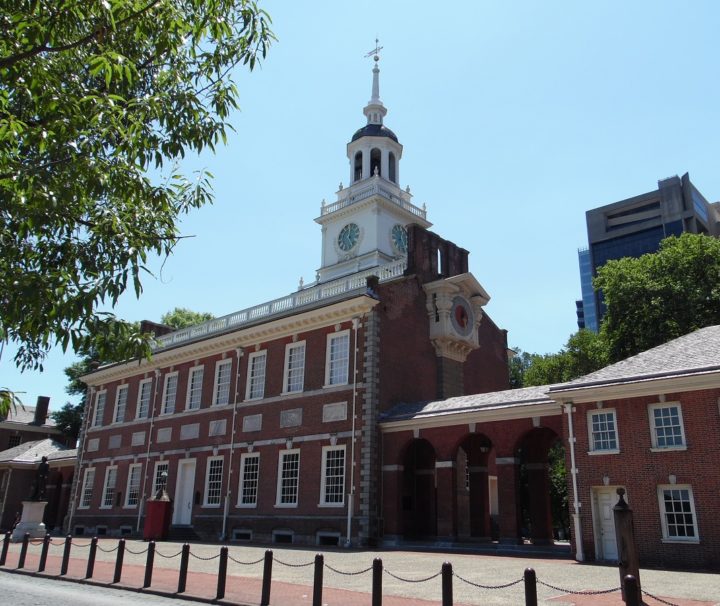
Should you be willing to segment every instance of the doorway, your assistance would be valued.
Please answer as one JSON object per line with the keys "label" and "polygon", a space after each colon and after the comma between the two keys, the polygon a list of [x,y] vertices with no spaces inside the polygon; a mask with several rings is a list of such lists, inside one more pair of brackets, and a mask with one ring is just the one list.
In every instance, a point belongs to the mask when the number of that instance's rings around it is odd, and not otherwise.
{"label": "doorway", "polygon": [[593,514],[594,521],[596,560],[617,561],[618,556],[614,518],[613,508],[617,501],[616,487],[604,486],[602,487],[593,487],[592,492]]}
{"label": "doorway", "polygon": [[196,459],[185,459],[178,462],[177,480],[175,494],[175,501],[173,515],[173,525],[190,525],[192,520],[193,497],[194,493]]}

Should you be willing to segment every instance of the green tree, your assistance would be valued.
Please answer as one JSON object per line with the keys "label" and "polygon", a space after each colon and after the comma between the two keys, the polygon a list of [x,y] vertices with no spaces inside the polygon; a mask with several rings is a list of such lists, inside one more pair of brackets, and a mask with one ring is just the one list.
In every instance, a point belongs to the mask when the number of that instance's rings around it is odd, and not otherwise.
{"label": "green tree", "polygon": [[510,387],[514,389],[522,387],[525,385],[525,374],[532,362],[532,354],[521,350],[522,349],[516,347],[511,350],[515,352],[509,359],[509,369]]}
{"label": "green tree", "polygon": [[0,10],[0,303],[0,340],[18,344],[15,362],[20,368],[42,368],[43,357],[54,344],[80,352],[96,349],[103,360],[150,353],[150,339],[99,309],[113,306],[129,287],[139,296],[149,255],[169,256],[179,239],[178,218],[211,200],[210,174],[205,172],[188,179],[176,164],[189,152],[199,152],[225,142],[231,112],[237,105],[238,91],[232,79],[232,69],[241,64],[252,70],[274,39],[267,14],[251,0],[15,0]]}
{"label": "green tree", "polygon": [[177,307],[161,316],[161,323],[176,329],[180,329],[200,324],[206,321],[214,319],[214,315],[207,312],[197,312],[184,308]]}
{"label": "green tree", "polygon": [[608,363],[607,350],[603,336],[585,329],[581,329],[569,337],[568,341],[561,351],[557,353],[540,355],[534,354],[530,356],[530,363],[524,374],[524,386],[544,385],[569,381],[599,369]]}
{"label": "green tree", "polygon": [[617,361],[646,350],[703,327],[720,323],[720,240],[704,235],[684,234],[663,240],[657,253],[610,261],[599,270],[593,286],[602,291],[607,309],[601,327],[601,333],[607,345],[610,361]]}
{"label": "green tree", "polygon": [[[80,397],[79,403],[75,404],[68,402],[59,410],[50,413],[51,417],[64,434],[74,439],[78,437],[80,431],[87,398],[87,387],[80,377],[90,373],[103,363],[120,361],[116,359],[101,359],[97,350],[90,350],[78,361],[65,368],[64,372],[68,380],[65,390],[70,395]],[[177,308],[161,316],[161,322],[177,329],[183,328],[204,322],[214,318],[212,314],[205,312],[197,312],[184,308]],[[140,323],[127,323],[133,331],[138,329]]]}

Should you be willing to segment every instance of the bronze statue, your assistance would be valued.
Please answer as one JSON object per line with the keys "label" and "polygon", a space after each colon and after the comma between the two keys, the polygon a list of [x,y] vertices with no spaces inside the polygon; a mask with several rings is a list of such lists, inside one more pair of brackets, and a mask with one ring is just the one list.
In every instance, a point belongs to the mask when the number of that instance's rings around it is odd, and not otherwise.
{"label": "bronze statue", "polygon": [[34,485],[34,489],[30,500],[37,501],[45,500],[46,485],[49,474],[49,466],[47,457],[43,455],[41,462],[38,466]]}

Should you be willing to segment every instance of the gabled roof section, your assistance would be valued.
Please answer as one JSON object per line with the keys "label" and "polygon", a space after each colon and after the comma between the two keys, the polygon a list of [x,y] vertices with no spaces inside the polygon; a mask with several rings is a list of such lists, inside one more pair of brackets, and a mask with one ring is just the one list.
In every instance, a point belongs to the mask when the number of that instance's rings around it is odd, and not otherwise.
{"label": "gabled roof section", "polygon": [[77,449],[70,449],[63,444],[51,439],[45,439],[34,441],[26,442],[4,451],[0,452],[0,464],[4,464],[14,466],[33,466],[40,463],[43,456],[47,457],[49,462],[58,461],[74,461],[77,457]]}
{"label": "gabled roof section", "polygon": [[720,325],[703,328],[564,384],[552,386],[547,394],[551,397],[581,392],[585,390],[624,386],[633,384],[672,379],[716,377],[720,387]]}
{"label": "gabled roof section", "polygon": [[[414,425],[424,424],[443,425],[466,422],[465,417],[470,416],[485,420],[499,420],[503,418],[516,418],[539,415],[543,411],[547,414],[560,414],[560,409],[554,401],[545,394],[551,386],[537,386],[516,389],[462,396],[441,400],[408,404],[399,404],[381,415],[379,419],[381,426],[393,424]],[[533,407],[533,412],[528,412],[529,407]]]}

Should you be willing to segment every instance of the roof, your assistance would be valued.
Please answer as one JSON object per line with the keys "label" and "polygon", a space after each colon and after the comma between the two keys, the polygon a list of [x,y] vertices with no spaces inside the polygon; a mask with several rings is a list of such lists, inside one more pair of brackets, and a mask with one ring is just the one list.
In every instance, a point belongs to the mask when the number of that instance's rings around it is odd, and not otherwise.
{"label": "roof", "polygon": [[549,395],[583,388],[619,385],[663,378],[671,378],[716,372],[720,371],[720,325],[703,328],[636,355],[564,384],[553,386],[549,389]]}
{"label": "roof", "polygon": [[367,125],[357,130],[353,135],[351,141],[352,142],[362,137],[368,136],[379,137],[388,137],[398,143],[398,139],[393,131],[381,124],[367,124]]}
{"label": "roof", "polygon": [[466,413],[512,408],[541,404],[555,404],[555,402],[546,395],[549,386],[545,385],[462,396],[439,400],[409,404],[405,403],[399,404],[379,416],[380,423],[386,423],[396,421],[413,420]]}
{"label": "roof", "polygon": [[40,463],[43,456],[47,457],[49,462],[58,461],[75,460],[77,457],[77,448],[71,449],[57,441],[50,439],[46,439],[27,442],[1,452],[0,453],[0,464],[23,465],[34,465]]}
{"label": "roof", "polygon": [[[0,417],[0,422],[24,425],[32,425],[34,420],[36,408],[34,407],[23,405],[25,406],[17,406],[15,410],[11,410],[7,417]],[[55,423],[49,415],[49,412],[44,424],[37,427],[55,428]]]}

